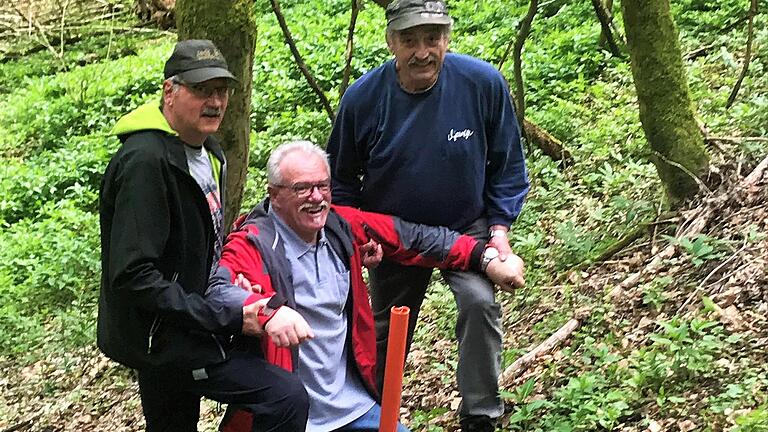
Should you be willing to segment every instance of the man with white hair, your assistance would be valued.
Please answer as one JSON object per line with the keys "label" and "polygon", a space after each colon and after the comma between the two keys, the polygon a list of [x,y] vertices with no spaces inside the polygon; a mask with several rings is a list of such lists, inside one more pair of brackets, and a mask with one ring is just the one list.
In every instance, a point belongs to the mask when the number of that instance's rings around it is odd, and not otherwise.
{"label": "man with white hair", "polygon": [[[261,313],[265,330],[260,346],[268,361],[298,374],[309,395],[310,403],[307,431],[377,431],[380,418],[380,396],[375,383],[376,353],[375,334],[367,290],[362,274],[361,248],[373,239],[380,245],[383,256],[403,264],[458,270],[484,271],[491,279],[506,289],[524,284],[522,260],[513,255],[503,262],[497,259],[485,260],[482,255],[486,243],[444,228],[413,224],[394,217],[331,205],[330,172],[326,154],[321,148],[307,141],[295,141],[278,146],[271,154],[267,166],[269,199],[259,205],[244,218],[229,236],[224,247],[218,275],[224,283],[234,281],[240,273],[259,289],[262,301],[268,299]],[[239,417],[248,425],[249,414],[244,411]],[[230,295],[245,297],[247,293],[241,291]],[[397,430],[406,431],[400,424]]]}

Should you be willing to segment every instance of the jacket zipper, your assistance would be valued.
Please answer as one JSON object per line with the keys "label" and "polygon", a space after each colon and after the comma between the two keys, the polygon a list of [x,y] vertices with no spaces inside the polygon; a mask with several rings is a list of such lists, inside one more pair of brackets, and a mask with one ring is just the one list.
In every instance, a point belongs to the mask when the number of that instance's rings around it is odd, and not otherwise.
{"label": "jacket zipper", "polygon": [[221,355],[223,360],[226,360],[226,355],[225,351],[222,346],[218,339],[217,339],[215,334],[211,333],[210,335],[213,339],[219,349]]}
{"label": "jacket zipper", "polygon": [[[159,328],[162,322],[162,318],[160,313],[156,314],[149,331],[148,339],[148,343],[147,354],[151,354],[153,339],[155,334]],[[175,283],[178,279],[179,273],[175,271],[173,275],[170,283]]]}

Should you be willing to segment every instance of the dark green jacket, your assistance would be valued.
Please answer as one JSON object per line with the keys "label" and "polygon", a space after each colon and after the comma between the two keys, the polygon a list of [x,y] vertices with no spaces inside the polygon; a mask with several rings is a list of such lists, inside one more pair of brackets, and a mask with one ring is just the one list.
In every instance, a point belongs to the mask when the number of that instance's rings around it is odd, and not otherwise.
{"label": "dark green jacket", "polygon": [[[240,333],[242,325],[242,305],[218,303],[204,297],[212,264],[215,236],[209,207],[201,189],[189,172],[183,143],[170,127],[155,103],[141,107],[119,120],[113,131],[123,143],[108,165],[101,184],[100,207],[102,276],[97,331],[98,347],[109,357],[132,368],[163,367],[194,369],[226,360],[226,344],[230,335]],[[221,146],[210,136],[204,144],[212,158],[223,201],[226,165]]]}

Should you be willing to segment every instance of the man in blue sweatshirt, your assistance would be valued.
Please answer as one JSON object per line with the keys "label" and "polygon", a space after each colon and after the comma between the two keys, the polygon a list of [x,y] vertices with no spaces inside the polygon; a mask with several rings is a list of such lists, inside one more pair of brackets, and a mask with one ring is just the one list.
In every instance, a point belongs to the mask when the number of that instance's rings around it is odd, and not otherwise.
{"label": "man in blue sweatshirt", "polygon": [[[395,0],[387,8],[387,44],[395,58],[365,74],[350,87],[344,96],[328,143],[332,173],[334,199],[336,203],[393,215],[423,224],[448,227],[481,238],[490,237],[487,260],[499,256],[503,261],[511,252],[507,237],[508,228],[518,216],[529,188],[519,130],[505,80],[493,66],[476,58],[447,52],[452,23],[443,0]],[[457,379],[462,400],[459,412],[462,431],[492,431],[504,408],[498,393],[497,379],[500,372],[501,336],[500,307],[495,301],[493,284],[481,274],[470,272],[441,271],[456,300],[458,312],[456,333],[459,344]],[[409,346],[432,270],[401,266],[384,260],[379,267],[370,271],[379,363],[378,382],[381,387],[387,341],[389,308],[394,305],[410,306]]]}

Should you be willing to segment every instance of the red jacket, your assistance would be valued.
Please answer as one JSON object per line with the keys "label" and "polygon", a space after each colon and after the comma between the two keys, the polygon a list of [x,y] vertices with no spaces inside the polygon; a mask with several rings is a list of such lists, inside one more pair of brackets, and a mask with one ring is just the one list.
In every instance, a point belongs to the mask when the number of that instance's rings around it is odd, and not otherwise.
{"label": "red jacket", "polygon": [[[396,217],[366,212],[350,207],[333,205],[325,226],[325,233],[332,247],[350,271],[350,298],[345,309],[350,324],[351,350],[355,364],[365,386],[375,399],[379,398],[375,383],[376,348],[374,324],[366,286],[362,273],[362,263],[359,247],[372,239],[380,243],[385,257],[402,264],[458,270],[478,269],[484,245],[473,238],[447,229],[409,223]],[[261,285],[262,294],[251,296],[250,301],[272,296],[268,306],[274,308],[284,305],[295,308],[294,290],[290,282],[290,265],[285,256],[283,243],[276,235],[275,226],[267,215],[268,202],[264,202],[243,219],[228,237],[223,249],[219,273],[225,272],[232,282],[238,273],[244,276],[253,284]],[[297,364],[298,349],[276,347],[269,337],[262,337],[261,342],[266,360],[293,372]],[[264,315],[263,323],[269,318]]]}

